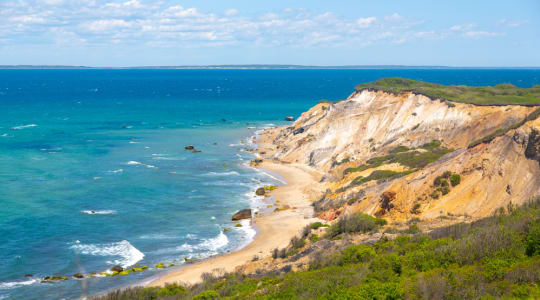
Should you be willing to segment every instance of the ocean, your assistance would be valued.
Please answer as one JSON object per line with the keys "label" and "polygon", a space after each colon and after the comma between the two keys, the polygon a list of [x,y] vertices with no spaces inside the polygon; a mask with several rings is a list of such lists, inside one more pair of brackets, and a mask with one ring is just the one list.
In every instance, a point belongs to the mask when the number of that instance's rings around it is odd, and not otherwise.
{"label": "ocean", "polygon": [[[281,183],[280,178],[249,167],[253,135],[264,128],[286,124],[284,118],[290,115],[296,117],[323,99],[332,100],[345,99],[357,84],[392,75],[447,84],[490,85],[508,82],[524,88],[540,83],[540,69],[384,69],[348,70],[0,70],[0,227],[0,299],[73,299],[144,281],[165,271],[152,268],[158,263],[183,265],[186,258],[202,259],[241,248],[253,239],[255,231],[245,220],[242,227],[235,227],[230,218],[235,211],[245,208],[263,208],[263,202],[253,193],[258,186]],[[117,264],[125,267],[147,265],[151,270],[120,276],[40,283],[45,276],[68,276],[78,273],[102,272]],[[190,144],[202,152],[196,154],[183,148]]]}

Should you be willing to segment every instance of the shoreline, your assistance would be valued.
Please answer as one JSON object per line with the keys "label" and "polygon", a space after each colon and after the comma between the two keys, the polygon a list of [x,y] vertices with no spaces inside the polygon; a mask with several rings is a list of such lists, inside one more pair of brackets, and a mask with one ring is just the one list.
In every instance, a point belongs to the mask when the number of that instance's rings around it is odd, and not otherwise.
{"label": "shoreline", "polygon": [[292,237],[300,233],[303,227],[317,220],[313,215],[313,209],[311,205],[314,194],[319,192],[313,189],[318,182],[320,174],[304,166],[292,164],[285,164],[277,162],[265,161],[258,166],[261,170],[276,173],[285,180],[286,184],[280,186],[270,194],[280,207],[287,205],[292,208],[276,212],[272,212],[261,216],[253,216],[251,223],[257,232],[252,242],[243,248],[233,252],[227,253],[201,261],[191,265],[186,265],[177,270],[168,273],[145,284],[146,287],[162,286],[167,283],[181,283],[192,285],[202,281],[201,277],[202,273],[212,273],[218,270],[222,272],[233,272],[241,266],[252,261],[254,257],[263,258],[271,255],[273,249],[286,247]]}

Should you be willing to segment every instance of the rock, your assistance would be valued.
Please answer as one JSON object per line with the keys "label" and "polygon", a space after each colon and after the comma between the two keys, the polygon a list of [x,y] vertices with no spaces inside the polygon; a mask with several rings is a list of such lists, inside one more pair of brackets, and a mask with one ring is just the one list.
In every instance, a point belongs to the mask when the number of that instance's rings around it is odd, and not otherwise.
{"label": "rock", "polygon": [[223,231],[223,233],[225,233],[231,230],[228,228],[224,228]]}
{"label": "rock", "polygon": [[118,275],[122,275],[123,276],[131,274],[130,273],[130,271],[126,270],[123,271],[118,273]]}
{"label": "rock", "polygon": [[135,267],[130,270],[133,272],[139,272],[144,271],[142,270],[144,269]]}
{"label": "rock", "polygon": [[194,148],[194,146],[192,145],[187,145],[189,146],[185,146],[185,150],[193,150]]}
{"label": "rock", "polygon": [[263,187],[259,188],[256,191],[256,195],[260,196],[264,196],[266,192],[265,188]]}
{"label": "rock", "polygon": [[195,153],[199,153],[202,151],[200,150],[193,150],[190,152]]}
{"label": "rock", "polygon": [[160,263],[156,265],[155,268],[165,268],[165,265],[161,263]]}
{"label": "rock", "polygon": [[118,265],[113,266],[111,269],[110,267],[110,271],[115,272],[120,272],[124,271],[124,268]]}
{"label": "rock", "polygon": [[287,116],[285,119],[285,121],[294,121],[294,117],[290,116]]}
{"label": "rock", "polygon": [[302,126],[301,128],[299,128],[293,131],[294,136],[295,135],[303,133],[305,130]]}
{"label": "rock", "polygon": [[243,219],[247,219],[252,218],[251,209],[244,209],[239,211],[232,216],[232,221],[235,221]]}
{"label": "rock", "polygon": [[263,159],[259,158],[256,158],[255,160],[254,158],[254,162],[258,164],[263,162]]}
{"label": "rock", "polygon": [[74,278],[78,278],[79,279],[84,278],[84,275],[80,273],[77,273],[73,275]]}
{"label": "rock", "polygon": [[243,227],[242,224],[239,223],[234,226],[236,227]]}
{"label": "rock", "polygon": [[221,119],[222,122],[226,122],[226,119],[224,118]]}
{"label": "rock", "polygon": [[24,277],[33,277],[33,274],[25,274]]}

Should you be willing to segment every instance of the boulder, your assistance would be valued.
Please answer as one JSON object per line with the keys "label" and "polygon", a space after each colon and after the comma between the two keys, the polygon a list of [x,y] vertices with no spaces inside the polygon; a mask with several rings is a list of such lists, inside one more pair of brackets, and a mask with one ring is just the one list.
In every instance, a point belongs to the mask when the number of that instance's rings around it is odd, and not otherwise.
{"label": "boulder", "polygon": [[266,191],[264,187],[260,187],[262,188],[258,188],[256,191],[256,195],[260,196],[264,196]]}
{"label": "boulder", "polygon": [[160,263],[156,265],[155,268],[165,268],[165,265],[161,263]]}
{"label": "boulder", "polygon": [[285,121],[294,121],[294,117],[290,116],[287,116],[285,119]]}
{"label": "boulder", "polygon": [[124,271],[124,268],[118,265],[113,266],[111,269],[110,267],[110,271],[115,272],[119,272],[117,273]]}
{"label": "boulder", "polygon": [[202,151],[200,150],[191,150],[193,154],[194,153],[199,153]]}
{"label": "boulder", "polygon": [[259,158],[255,158],[254,161],[254,162],[258,164],[263,162],[263,159]]}
{"label": "boulder", "polygon": [[252,218],[251,209],[244,209],[239,211],[232,216],[232,221],[235,221],[243,219],[247,219]]}
{"label": "boulder", "polygon": [[73,275],[74,278],[78,278],[79,279],[84,278],[84,275],[80,273],[77,273]]}
{"label": "boulder", "polygon": [[305,130],[303,127],[301,127],[293,131],[294,136],[295,135],[303,133]]}
{"label": "boulder", "polygon": [[187,145],[189,146],[185,146],[185,150],[193,150],[194,148],[194,146],[192,145]]}

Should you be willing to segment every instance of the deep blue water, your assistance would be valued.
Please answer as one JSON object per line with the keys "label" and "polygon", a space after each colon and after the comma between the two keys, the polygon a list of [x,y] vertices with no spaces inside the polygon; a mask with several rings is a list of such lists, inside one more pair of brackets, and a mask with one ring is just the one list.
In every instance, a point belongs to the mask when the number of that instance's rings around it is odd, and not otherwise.
{"label": "deep blue water", "polygon": [[[288,115],[297,116],[322,99],[346,99],[356,84],[390,76],[399,76],[448,84],[491,85],[508,82],[524,88],[540,83],[540,70],[397,70],[0,70],[0,226],[0,299],[70,299],[143,280],[160,272],[155,270],[119,277],[89,279],[83,289],[83,281],[71,280],[50,284],[39,283],[39,278],[51,275],[69,275],[79,272],[101,272],[116,264],[127,266],[135,264],[152,266],[160,262],[181,264],[185,257],[205,257],[233,250],[249,242],[255,232],[248,226],[236,228],[230,220],[232,213],[241,208],[263,206],[253,193],[254,189],[263,184],[277,183],[276,179],[245,166],[252,157],[248,152],[242,151],[255,131],[268,126],[283,124],[283,118]],[[203,152],[194,153],[184,150],[186,144],[193,144]],[[232,228],[223,235],[223,228]],[[35,277],[24,278],[29,273]]]}

